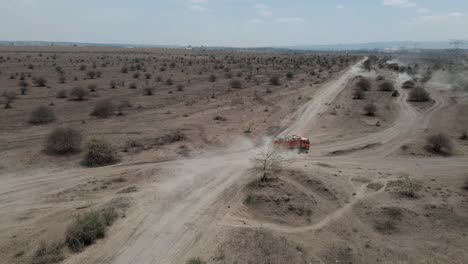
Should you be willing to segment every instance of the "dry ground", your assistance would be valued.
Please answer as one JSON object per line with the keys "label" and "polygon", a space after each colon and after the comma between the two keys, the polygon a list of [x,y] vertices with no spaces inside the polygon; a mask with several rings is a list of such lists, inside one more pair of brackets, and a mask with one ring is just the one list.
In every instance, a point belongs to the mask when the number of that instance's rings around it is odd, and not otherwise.
{"label": "dry ground", "polygon": [[[465,247],[468,242],[467,142],[458,138],[468,123],[467,98],[436,86],[427,88],[433,101],[418,105],[407,101],[409,91],[400,87],[406,75],[383,68],[371,72],[363,71],[357,61],[361,58],[336,54],[285,54],[172,50],[133,50],[43,47],[27,48],[1,47],[0,84],[2,92],[18,91],[18,80],[23,71],[28,82],[34,77],[43,76],[48,80],[48,87],[30,87],[26,95],[17,95],[10,109],[1,109],[0,216],[0,253],[5,263],[32,263],[38,243],[63,240],[63,232],[76,215],[109,203],[118,204],[123,209],[105,237],[78,254],[64,251],[66,263],[183,263],[191,257],[201,257],[209,263],[465,263],[468,259]],[[119,164],[91,169],[79,166],[82,153],[63,157],[49,156],[42,152],[44,139],[53,127],[70,126],[79,128],[86,139],[103,138],[112,143],[120,158]],[[309,137],[312,143],[311,152],[306,155],[287,154],[288,159],[276,180],[260,184],[249,170],[252,158],[259,150],[262,136],[297,134]],[[424,138],[435,131],[445,131],[456,145],[454,155],[447,157],[433,155],[424,150]],[[130,101],[132,105],[123,115],[103,119],[89,116],[96,101],[105,98]],[[39,104],[51,105],[58,118],[53,123],[39,126],[28,124],[29,112]],[[98,88],[84,102],[55,98],[57,91],[96,83]],[[372,87],[364,100],[352,100],[352,94],[358,75],[371,79]],[[400,97],[378,90],[377,74],[394,82]],[[369,102],[373,102],[379,107],[375,117],[364,116],[362,107]],[[231,88],[227,66],[234,78],[242,81],[243,89]],[[176,130],[185,135],[183,140],[172,142],[164,135],[173,135]],[[86,74],[89,70],[102,72],[102,78],[88,79]],[[281,86],[270,85],[268,80],[275,75],[281,76]],[[58,82],[57,65],[65,72],[66,83]],[[155,87],[153,96],[142,95],[144,86]],[[414,198],[404,193],[409,183],[414,184]],[[141,68],[127,73],[120,73],[123,66]],[[113,80],[126,85],[112,89],[108,83]],[[207,80],[212,73],[218,77],[215,83]],[[132,81],[138,85],[137,90],[127,87]],[[295,73],[292,79],[284,78],[288,71]],[[142,72],[138,79],[133,78],[133,72]],[[164,84],[169,77],[174,81],[173,85]],[[146,83],[144,73],[151,73]],[[80,65],[86,65],[86,70],[80,71]]]}

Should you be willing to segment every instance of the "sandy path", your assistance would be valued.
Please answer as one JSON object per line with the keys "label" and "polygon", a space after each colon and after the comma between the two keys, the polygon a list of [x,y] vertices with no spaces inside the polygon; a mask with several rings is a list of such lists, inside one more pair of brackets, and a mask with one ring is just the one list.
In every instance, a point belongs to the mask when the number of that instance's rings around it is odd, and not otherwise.
{"label": "sandy path", "polygon": [[[241,187],[242,179],[250,165],[250,160],[258,150],[252,146],[242,149],[211,157],[160,164],[146,165],[163,167],[164,172],[172,175],[166,180],[155,183],[147,189],[139,208],[119,226],[119,230],[114,230],[104,245],[92,247],[83,253],[69,258],[66,263],[150,263],[181,263],[188,257],[184,255],[210,225],[215,221],[222,218],[225,212],[221,212],[218,218],[213,217],[220,211],[224,211],[230,199],[233,199],[236,193],[234,186]],[[341,76],[338,80],[325,84],[314,99],[302,107],[292,118],[293,122],[283,134],[298,133],[304,129],[321,109],[325,102],[333,100],[344,88],[347,82],[359,72],[359,63]],[[218,199],[223,199],[225,203],[218,203]]]}

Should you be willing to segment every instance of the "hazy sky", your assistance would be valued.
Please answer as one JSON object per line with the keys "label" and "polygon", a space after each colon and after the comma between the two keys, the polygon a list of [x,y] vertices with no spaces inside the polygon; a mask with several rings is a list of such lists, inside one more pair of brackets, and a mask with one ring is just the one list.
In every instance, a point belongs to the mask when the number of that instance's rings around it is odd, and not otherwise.
{"label": "hazy sky", "polygon": [[246,46],[276,46],[289,45],[351,43],[402,40],[427,41],[445,41],[451,39],[468,39],[468,0],[272,0],[257,1],[253,0],[8,0],[0,0],[0,40],[30,40],[117,43]]}

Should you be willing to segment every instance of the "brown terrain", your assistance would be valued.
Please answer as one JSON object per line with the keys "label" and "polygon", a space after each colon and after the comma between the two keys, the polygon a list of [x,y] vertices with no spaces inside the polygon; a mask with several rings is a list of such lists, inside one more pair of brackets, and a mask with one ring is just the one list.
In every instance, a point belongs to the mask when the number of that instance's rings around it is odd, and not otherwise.
{"label": "brown terrain", "polygon": [[[67,263],[71,264],[134,263],[272,263],[468,263],[468,140],[462,136],[468,129],[468,82],[446,76],[467,73],[466,62],[447,63],[438,56],[410,56],[389,62],[391,58],[341,53],[289,53],[168,49],[132,49],[77,47],[5,47],[0,47],[0,119],[0,254],[2,263]],[[308,137],[312,143],[309,154],[283,153],[285,160],[276,176],[262,182],[252,170],[252,159],[268,146],[273,136],[294,134]],[[76,252],[65,237],[75,220],[86,213],[111,208],[116,217],[103,236]],[[45,150],[47,137],[55,128],[74,128],[82,134],[81,151],[65,155],[52,155]],[[83,161],[92,140],[105,140],[117,157],[106,166],[87,167]],[[55,113],[55,119],[43,124],[33,124],[31,113],[40,105]],[[440,132],[449,147],[439,153],[428,148],[427,138]],[[431,96],[426,102],[414,102],[412,92],[420,86]],[[79,101],[70,93],[78,87],[83,88],[87,95]],[[96,115],[96,105],[112,105],[106,115]],[[29,84],[22,95],[20,81]],[[408,80],[414,81],[414,87],[403,88]],[[390,90],[382,91],[385,82],[390,83]],[[356,98],[357,90],[362,90],[362,99]],[[42,77],[48,82],[43,85],[37,80]],[[371,102],[377,111],[368,110]]]}

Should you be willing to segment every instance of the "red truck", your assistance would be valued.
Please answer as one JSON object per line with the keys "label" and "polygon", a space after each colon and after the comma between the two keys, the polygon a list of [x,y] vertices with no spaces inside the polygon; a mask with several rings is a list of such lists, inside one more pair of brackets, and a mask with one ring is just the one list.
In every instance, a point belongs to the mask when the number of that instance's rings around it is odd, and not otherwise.
{"label": "red truck", "polygon": [[310,148],[310,142],[308,138],[307,138],[294,135],[292,136],[277,137],[273,139],[273,144],[278,147],[282,149],[291,150],[296,150],[300,153],[308,153]]}

